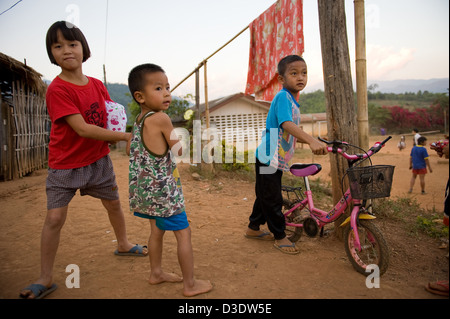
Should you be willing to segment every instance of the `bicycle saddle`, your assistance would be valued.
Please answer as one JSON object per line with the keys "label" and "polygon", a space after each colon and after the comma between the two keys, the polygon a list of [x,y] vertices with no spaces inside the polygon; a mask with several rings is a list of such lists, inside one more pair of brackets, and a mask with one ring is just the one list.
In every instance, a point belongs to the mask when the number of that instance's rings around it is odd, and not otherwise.
{"label": "bicycle saddle", "polygon": [[320,172],[322,168],[320,164],[302,164],[296,163],[292,165],[291,164],[290,171],[291,173],[296,176],[301,177],[311,176],[316,174]]}

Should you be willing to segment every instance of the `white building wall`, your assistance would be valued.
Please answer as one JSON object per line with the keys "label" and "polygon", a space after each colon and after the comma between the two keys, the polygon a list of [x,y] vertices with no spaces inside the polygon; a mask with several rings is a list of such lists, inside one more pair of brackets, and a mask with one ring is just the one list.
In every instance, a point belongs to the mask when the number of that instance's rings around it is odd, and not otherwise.
{"label": "white building wall", "polygon": [[243,99],[238,99],[227,104],[226,106],[220,107],[210,113],[210,125],[218,130],[221,140],[225,140],[225,144],[235,145],[238,149],[242,148],[241,144],[245,144],[244,149],[253,149],[257,147],[261,138],[261,134],[265,128],[265,124],[268,111],[265,109],[257,105]]}

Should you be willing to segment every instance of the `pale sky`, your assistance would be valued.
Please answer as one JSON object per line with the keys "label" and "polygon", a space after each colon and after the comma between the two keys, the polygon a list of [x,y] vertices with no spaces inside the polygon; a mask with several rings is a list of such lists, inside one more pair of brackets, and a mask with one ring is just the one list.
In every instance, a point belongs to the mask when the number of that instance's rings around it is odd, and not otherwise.
{"label": "pale sky", "polygon": [[[103,63],[106,67],[108,82],[126,84],[129,71],[136,65],[149,62],[158,64],[164,68],[173,87],[197,67],[200,62],[236,35],[273,4],[275,0],[169,0],[163,1],[143,0],[23,0],[0,0],[0,29],[0,51],[22,62],[26,59],[27,64],[42,74],[44,79],[52,80],[61,70],[49,62],[45,46],[45,35],[51,24],[59,20],[65,20],[75,23],[85,35],[91,48],[92,56],[83,66],[83,73],[103,80]],[[449,0],[366,0],[366,36],[368,80],[428,79],[449,77]],[[248,30],[208,61],[208,95],[210,100],[245,90],[248,66],[249,34]],[[323,82],[317,0],[304,0],[303,6],[305,51],[303,56],[308,64],[309,80],[306,92],[320,88]],[[346,0],[347,26],[352,73],[355,78],[354,59],[354,9],[352,0]],[[195,92],[194,77],[187,81],[172,93],[177,96]],[[203,102],[203,69],[201,69],[200,92]],[[15,4],[14,8],[3,12]]]}

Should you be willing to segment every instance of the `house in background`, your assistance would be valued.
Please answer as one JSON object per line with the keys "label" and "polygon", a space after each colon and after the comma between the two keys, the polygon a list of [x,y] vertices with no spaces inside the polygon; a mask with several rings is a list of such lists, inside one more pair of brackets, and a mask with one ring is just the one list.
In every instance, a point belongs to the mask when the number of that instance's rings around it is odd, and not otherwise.
{"label": "house in background", "polygon": [[[219,134],[219,138],[229,144],[235,144],[245,143],[250,150],[253,145],[258,146],[261,138],[261,135],[266,125],[266,119],[270,106],[270,102],[260,101],[255,101],[254,96],[241,93],[232,94],[209,102],[208,104],[210,119],[210,126],[217,129]],[[326,117],[326,113],[316,113],[312,114],[301,114],[301,122],[300,126],[309,134],[316,136],[326,137],[327,133]],[[201,104],[200,108],[202,123],[205,123],[205,104]]]}
{"label": "house in background", "polygon": [[[250,149],[254,148],[258,145],[262,132],[265,128],[266,119],[270,106],[270,102],[256,101],[253,96],[242,93],[237,93],[211,101],[208,104],[210,119],[210,127],[218,130],[219,140],[225,141],[226,144],[238,146],[243,143]],[[205,113],[205,104],[201,104],[200,107],[202,123],[206,122]]]}
{"label": "house in background", "polygon": [[327,128],[327,117],[326,113],[315,113],[305,114],[301,113],[301,120],[300,127],[306,132],[311,135],[315,137],[321,137],[326,138],[328,133]]}
{"label": "house in background", "polygon": [[[232,94],[215,100],[209,101],[208,105],[210,120],[210,128],[217,129],[218,139],[229,145],[235,145],[238,150],[250,150],[254,149],[259,145],[262,133],[265,128],[267,115],[270,108],[270,102],[260,101],[256,101],[254,96],[241,93]],[[300,126],[308,133],[317,136],[326,137],[327,133],[326,117],[326,113],[316,113],[312,114],[301,114],[301,122]],[[200,104],[199,109],[200,109],[202,124],[202,132],[205,128],[206,119],[205,116],[205,104]],[[183,125],[185,121],[182,117],[173,120],[175,128]],[[191,109],[195,110],[195,105]]]}

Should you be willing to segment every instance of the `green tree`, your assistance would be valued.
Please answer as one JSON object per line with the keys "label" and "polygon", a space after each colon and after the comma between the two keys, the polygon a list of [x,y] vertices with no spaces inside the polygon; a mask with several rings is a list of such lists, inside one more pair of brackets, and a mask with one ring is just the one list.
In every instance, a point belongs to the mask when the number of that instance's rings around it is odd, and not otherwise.
{"label": "green tree", "polygon": [[316,113],[321,113],[326,112],[326,102],[325,95],[324,91],[320,90],[318,90],[313,92],[305,94],[301,94],[299,99],[299,103],[301,106],[301,112],[305,114]]}
{"label": "green tree", "polygon": [[[171,119],[175,119],[179,117],[183,117],[184,114],[189,107],[190,107],[191,103],[188,99],[192,99],[192,94],[188,94],[182,98],[178,97],[173,97],[171,103],[169,107],[165,112]],[[134,123],[136,118],[141,112],[140,107],[134,99],[127,105],[131,115],[130,117],[129,123]],[[129,93],[126,94],[130,95]]]}
{"label": "green tree", "polygon": [[372,103],[368,103],[368,110],[369,124],[371,128],[380,127],[384,127],[386,122],[390,117],[390,113],[388,109],[381,107],[378,106]]}

